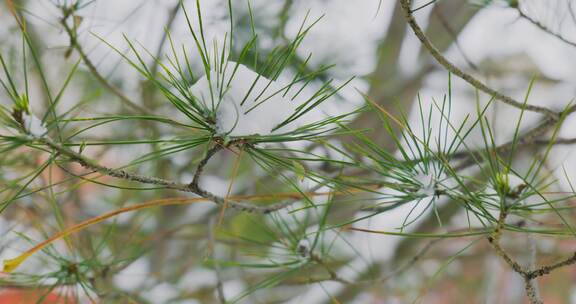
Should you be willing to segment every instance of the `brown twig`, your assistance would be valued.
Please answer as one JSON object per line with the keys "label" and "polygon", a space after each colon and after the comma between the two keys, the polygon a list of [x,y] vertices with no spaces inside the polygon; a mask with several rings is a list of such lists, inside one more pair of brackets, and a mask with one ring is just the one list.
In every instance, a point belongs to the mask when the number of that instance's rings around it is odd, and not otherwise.
{"label": "brown twig", "polygon": [[544,302],[539,297],[537,290],[533,281],[539,277],[549,274],[553,271],[560,268],[571,265],[576,263],[576,252],[570,257],[554,264],[542,266],[538,268],[530,270],[522,266],[509,255],[507,253],[500,245],[500,239],[507,216],[509,213],[509,207],[504,207],[500,213],[498,221],[492,235],[488,237],[488,241],[492,246],[497,254],[499,256],[517,273],[524,279],[526,293],[528,298],[532,304],[540,304]]}
{"label": "brown twig", "polygon": [[439,238],[429,242],[418,252],[402,265],[388,273],[384,276],[379,278],[354,281],[347,280],[338,275],[335,271],[328,267],[320,257],[314,254],[311,254],[311,260],[322,266],[328,273],[330,277],[324,278],[314,278],[305,281],[307,284],[328,281],[333,281],[348,285],[358,286],[359,285],[367,285],[380,284],[398,276],[414,266],[417,262],[423,258],[426,253],[436,244],[445,239]]}
{"label": "brown twig", "polygon": [[444,15],[441,10],[433,10],[433,12],[436,16],[440,22],[440,23],[452,38],[454,44],[458,50],[462,57],[468,65],[471,68],[476,71],[480,71],[478,67],[469,57],[464,50],[459,42],[458,34],[452,27]]}
{"label": "brown twig", "polygon": [[447,70],[453,74],[461,78],[477,89],[489,95],[502,102],[517,108],[543,114],[557,120],[559,119],[559,113],[544,107],[526,104],[518,101],[509,96],[503,94],[489,87],[482,82],[471,75],[465,72],[456,66],[445,57],[441,53],[428,38],[417,23],[411,11],[411,0],[399,0],[404,13],[405,17],[409,25],[414,33],[423,45],[436,60],[441,65]]}
{"label": "brown twig", "polygon": [[528,15],[523,12],[519,6],[515,6],[516,11],[518,12],[519,16],[520,17],[528,21],[532,24],[539,28],[541,30],[554,37],[567,44],[571,46],[576,47],[576,43],[565,38],[561,35],[552,31],[546,26],[537,20]]}
{"label": "brown twig", "polygon": [[197,166],[195,174],[194,174],[192,182],[190,183],[190,187],[199,187],[200,178],[202,174],[205,167],[210,159],[221,150],[225,148],[221,142],[216,142],[214,146],[207,151],[205,156],[200,162]]}
{"label": "brown twig", "polygon": [[63,16],[60,22],[69,38],[70,42],[70,49],[74,49],[80,56],[82,60],[92,74],[100,84],[113,94],[117,96],[125,105],[141,113],[150,115],[151,113],[146,109],[134,102],[106,79],[100,73],[92,61],[88,57],[80,43],[78,42],[77,37],[76,29],[71,27],[68,23],[69,18],[73,16],[74,10],[67,7],[62,7]]}
{"label": "brown twig", "polygon": [[354,282],[349,281],[341,277],[325,263],[323,259],[319,256],[313,252],[308,253],[304,253],[309,255],[310,262],[311,261],[323,267],[329,275],[330,276],[328,280],[342,283],[343,284],[348,284],[346,285],[354,284]]}
{"label": "brown twig", "polygon": [[[552,117],[546,117],[540,124],[521,135],[520,135],[516,141],[512,140],[493,149],[493,152],[498,154],[512,152],[512,148],[525,147],[536,145],[563,144],[571,144],[576,143],[576,139],[539,140],[538,138],[550,130],[559,120]],[[449,155],[451,160],[458,159],[465,159],[453,168],[456,171],[461,170],[470,166],[487,150],[485,149],[480,149],[482,150],[457,152]]]}
{"label": "brown twig", "polygon": [[[159,59],[162,55],[162,51],[167,40],[170,32],[173,26],[177,16],[182,6],[178,0],[174,5],[169,11],[167,21],[164,28],[165,28],[157,48],[155,57]],[[156,75],[160,61],[155,59],[150,70],[152,75]]]}
{"label": "brown twig", "polygon": [[144,184],[150,184],[182,192],[193,193],[209,200],[219,205],[223,205],[226,203],[233,209],[244,212],[266,214],[280,210],[287,207],[293,203],[293,201],[282,202],[265,206],[257,206],[252,204],[240,202],[230,201],[203,189],[196,184],[185,184],[161,178],[137,174],[128,172],[122,169],[114,169],[103,166],[55,142],[48,138],[43,138],[38,141],[48,146],[60,154],[69,158],[70,161],[75,162],[86,168],[108,176]]}

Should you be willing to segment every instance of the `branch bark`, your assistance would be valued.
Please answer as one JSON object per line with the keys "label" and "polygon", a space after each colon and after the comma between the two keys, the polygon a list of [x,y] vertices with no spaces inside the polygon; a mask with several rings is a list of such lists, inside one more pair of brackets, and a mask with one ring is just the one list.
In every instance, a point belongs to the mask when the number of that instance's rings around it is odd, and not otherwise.
{"label": "branch bark", "polygon": [[459,68],[451,62],[437,49],[417,23],[411,11],[411,0],[400,0],[400,4],[403,10],[406,21],[414,33],[435,60],[448,71],[464,80],[474,87],[483,92],[506,104],[510,105],[516,108],[543,114],[555,119],[559,119],[560,114],[554,111],[544,107],[522,103],[512,98],[489,87],[479,80]]}
{"label": "branch bark", "polygon": [[[194,178],[197,183],[185,184],[157,177],[142,175],[128,172],[122,169],[114,169],[99,164],[59,144],[48,138],[39,139],[39,141],[54,150],[59,154],[68,157],[71,161],[79,164],[83,167],[108,176],[144,184],[150,184],[164,187],[166,189],[170,189],[182,192],[195,194],[207,199],[219,205],[228,204],[229,207],[242,212],[266,214],[274,212],[285,208],[293,203],[292,201],[282,202],[266,206],[257,206],[252,204],[240,202],[230,201],[203,189],[197,185],[198,179],[207,161],[201,162],[202,166],[197,169],[197,177]],[[234,142],[229,143],[234,145]]]}

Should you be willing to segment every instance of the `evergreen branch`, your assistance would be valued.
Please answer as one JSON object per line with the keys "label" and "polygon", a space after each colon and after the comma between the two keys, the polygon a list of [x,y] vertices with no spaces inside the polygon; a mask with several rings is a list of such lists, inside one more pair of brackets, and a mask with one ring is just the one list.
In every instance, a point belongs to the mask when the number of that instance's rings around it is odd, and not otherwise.
{"label": "evergreen branch", "polygon": [[501,210],[498,221],[492,235],[488,237],[488,241],[492,246],[497,254],[517,273],[524,279],[526,292],[528,298],[532,304],[540,304],[544,302],[539,297],[535,285],[532,281],[542,276],[549,274],[553,271],[560,268],[571,265],[576,264],[576,252],[570,257],[554,264],[542,266],[536,269],[530,270],[527,269],[522,266],[509,255],[500,245],[500,239],[508,212],[509,207],[506,207]]}
{"label": "evergreen branch", "polygon": [[[146,184],[161,186],[168,189],[189,193],[193,193],[211,201],[219,205],[227,204],[232,208],[239,211],[251,213],[268,214],[282,209],[287,207],[293,203],[293,201],[282,202],[266,206],[258,206],[248,203],[229,201],[225,198],[223,198],[201,188],[196,184],[185,184],[157,177],[142,175],[128,172],[124,170],[110,168],[101,165],[55,142],[48,138],[43,138],[38,140],[53,149],[58,153],[67,157],[73,162],[80,164],[83,167],[100,173],[109,176],[130,181]],[[200,173],[203,171],[200,168]]]}
{"label": "evergreen branch", "polygon": [[[560,144],[571,144],[576,143],[576,139],[541,140],[536,139],[550,130],[558,121],[558,119],[551,117],[546,117],[540,124],[518,137],[516,141],[512,140],[495,148],[493,152],[500,153],[513,152],[512,149],[515,148],[537,145]],[[465,158],[465,160],[453,168],[457,171],[468,167],[474,164],[474,162],[481,154],[485,152],[485,149],[474,151],[469,151],[457,152],[449,156],[453,159]]]}
{"label": "evergreen branch", "polygon": [[445,57],[441,53],[432,43],[417,23],[411,11],[411,0],[400,0],[400,3],[405,15],[407,22],[414,33],[423,45],[436,60],[441,65],[447,70],[453,74],[461,78],[477,89],[503,102],[516,108],[543,114],[557,120],[559,119],[560,114],[547,108],[538,106],[525,104],[516,100],[509,96],[503,94],[489,87],[482,82],[471,75],[465,72],[456,66]]}

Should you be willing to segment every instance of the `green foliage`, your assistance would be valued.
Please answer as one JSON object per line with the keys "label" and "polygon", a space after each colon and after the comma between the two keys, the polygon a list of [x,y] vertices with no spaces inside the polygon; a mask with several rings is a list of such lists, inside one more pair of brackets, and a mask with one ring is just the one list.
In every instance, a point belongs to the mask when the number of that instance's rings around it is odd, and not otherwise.
{"label": "green foliage", "polygon": [[[122,63],[130,66],[167,109],[150,108],[151,113],[109,113],[85,116],[82,100],[67,109],[61,103],[72,82],[81,77],[78,60],[70,68],[62,84],[51,83],[29,33],[22,29],[22,73],[13,72],[0,54],[3,73],[0,82],[12,106],[0,106],[0,183],[0,211],[3,215],[27,203],[48,214],[37,223],[41,239],[21,233],[18,238],[37,244],[71,225],[62,204],[66,200],[82,200],[81,186],[88,183],[106,191],[89,203],[106,204],[120,214],[135,211],[124,206],[159,199],[149,207],[181,204],[165,202],[177,193],[186,196],[191,194],[220,205],[219,213],[213,210],[191,224],[182,206],[171,206],[149,216],[159,222],[156,233],[170,235],[183,231],[206,240],[187,245],[173,260],[155,252],[150,239],[161,238],[144,230],[136,215],[127,224],[102,218],[87,210],[81,216],[96,219],[80,229],[95,225],[75,236],[63,236],[24,253],[11,269],[39,250],[37,261],[56,270],[45,272],[27,271],[13,274],[5,281],[25,285],[76,286],[89,298],[112,289],[110,277],[138,258],[159,259],[160,269],[187,267],[176,263],[190,250],[205,252],[205,257],[191,262],[218,272],[243,272],[251,277],[249,287],[227,302],[237,303],[263,291],[287,284],[330,281],[353,284],[333,271],[333,265],[346,265],[358,255],[357,250],[346,238],[349,231],[398,236],[408,238],[477,238],[447,260],[446,265],[477,243],[479,237],[498,238],[502,231],[547,236],[573,236],[570,200],[575,194],[548,194],[555,182],[544,170],[544,164],[558,132],[557,127],[542,156],[533,159],[527,171],[517,164],[516,156],[526,142],[521,126],[525,109],[520,109],[512,141],[498,146],[486,113],[493,100],[477,101],[476,117],[466,116],[458,125],[453,122],[452,75],[448,75],[447,93],[440,101],[419,99],[414,111],[418,124],[406,112],[397,117],[365,96],[366,106],[335,116],[319,115],[312,121],[306,119],[332,100],[353,78],[338,84],[327,76],[330,65],[314,69],[308,67],[309,58],[298,58],[297,49],[319,19],[309,22],[306,17],[294,38],[266,51],[259,49],[259,34],[249,6],[251,36],[243,43],[237,38],[232,3],[228,1],[230,29],[221,40],[207,41],[199,0],[194,14],[179,2],[202,67],[195,70],[189,46],[176,44],[167,28],[168,53],[160,57],[125,35],[128,51],[97,37],[124,59]],[[245,115],[281,97],[300,103],[285,115],[267,134],[232,135],[219,129],[222,107],[226,107],[226,95],[241,64],[258,74],[244,96],[237,96]],[[394,143],[394,152],[377,145],[367,130],[351,128],[350,121],[363,112],[376,112],[382,123],[378,132],[386,133]],[[403,208],[408,208],[392,231],[362,230],[354,227]],[[228,190],[225,196],[209,192],[200,181],[205,169],[220,175],[228,174]],[[31,57],[46,103],[44,107],[31,99],[27,57]],[[449,218],[441,208],[449,203],[457,206],[458,216],[466,218],[467,226],[455,231],[446,231]],[[68,16],[76,16],[95,1],[57,3],[66,23]],[[203,76],[209,86],[210,103],[190,90]],[[121,161],[110,166],[98,153],[117,148]],[[523,224],[546,215],[560,220],[561,224],[543,224],[536,227]],[[435,224],[427,231],[417,231],[415,227],[432,213]],[[46,132],[40,134],[32,129],[26,119],[37,119]],[[119,133],[94,136],[96,130],[106,127]],[[472,133],[480,133],[482,142],[470,148]],[[290,80],[276,90],[268,89],[287,75]],[[254,97],[250,94],[260,80],[266,87]],[[66,176],[57,180],[53,175],[57,168]],[[164,211],[174,217],[174,222],[158,215]],[[139,147],[136,152],[121,150],[125,146]],[[514,216],[522,221],[506,222],[506,216]],[[176,159],[183,156],[186,164],[174,165]],[[180,269],[167,279],[177,281]],[[524,101],[526,107],[532,86],[531,82]],[[65,247],[51,243],[63,238]],[[445,268],[445,264],[432,276],[431,281]],[[218,224],[204,220],[218,217]],[[192,180],[174,181],[192,176]],[[305,97],[304,90],[313,92]]]}

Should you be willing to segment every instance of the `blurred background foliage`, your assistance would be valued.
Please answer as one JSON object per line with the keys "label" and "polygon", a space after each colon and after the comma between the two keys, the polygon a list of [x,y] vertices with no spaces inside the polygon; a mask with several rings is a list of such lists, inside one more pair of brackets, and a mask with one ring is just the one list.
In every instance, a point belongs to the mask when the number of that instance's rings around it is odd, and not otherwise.
{"label": "blurred background foliage", "polygon": [[[437,50],[462,70],[513,99],[559,113],[558,117],[505,104],[455,75],[436,60],[416,36],[398,0],[268,0],[138,1],[7,0],[0,3],[0,53],[3,59],[2,122],[0,164],[0,257],[5,260],[14,258],[69,227],[77,228],[30,256],[17,270],[0,275],[0,303],[27,303],[522,303],[540,298],[546,303],[576,302],[573,267],[558,268],[550,275],[528,279],[506,263],[502,248],[527,270],[569,260],[575,250],[573,223],[573,119],[570,114],[576,87],[576,2],[570,0],[534,1],[412,1],[411,15]],[[275,84],[301,87],[302,108],[275,106],[254,116],[255,131],[270,119],[298,117],[289,131],[237,136],[217,132],[220,112],[193,108],[202,104],[191,88],[210,73],[218,78],[226,62],[238,62]],[[176,185],[140,178],[137,174],[180,182]],[[26,119],[43,121],[35,130]],[[530,283],[536,295],[526,298]],[[207,197],[217,205],[196,198]]]}

